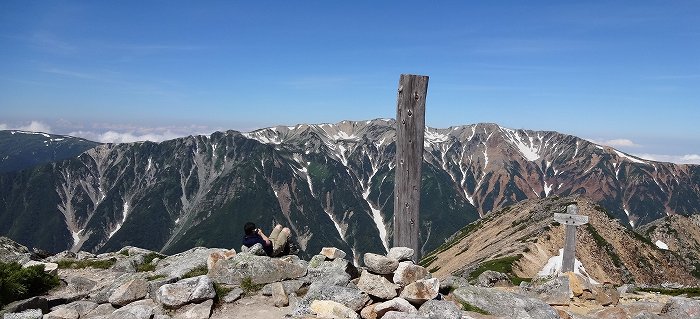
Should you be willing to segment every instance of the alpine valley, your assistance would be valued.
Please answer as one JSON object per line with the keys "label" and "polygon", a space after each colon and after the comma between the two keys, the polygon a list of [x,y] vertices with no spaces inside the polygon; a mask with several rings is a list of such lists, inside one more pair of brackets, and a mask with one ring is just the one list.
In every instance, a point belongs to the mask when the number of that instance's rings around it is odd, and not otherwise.
{"label": "alpine valley", "polygon": [[[217,132],[209,136],[189,136],[159,143],[85,144],[80,147],[60,148],[63,158],[37,159],[32,167],[0,165],[0,235],[7,236],[25,245],[55,252],[66,250],[100,252],[118,250],[125,246],[135,246],[170,254],[198,246],[239,248],[244,222],[252,221],[268,232],[276,222],[290,227],[304,257],[313,254],[325,246],[334,246],[348,252],[355,261],[366,252],[385,253],[392,237],[395,137],[394,120],[377,119],[369,121],[345,121],[334,124],[280,126],[244,133],[235,131]],[[700,213],[700,166],[647,161],[570,135],[547,131],[516,130],[482,123],[440,129],[426,128],[420,215],[422,255],[434,250],[467,224],[523,200],[572,195],[584,196],[625,227],[638,227],[670,215],[688,216]],[[26,139],[42,138],[52,141],[68,137],[3,131],[0,149],[7,154],[7,145],[46,148],[50,143],[27,143]],[[26,149],[23,154],[45,155]]]}

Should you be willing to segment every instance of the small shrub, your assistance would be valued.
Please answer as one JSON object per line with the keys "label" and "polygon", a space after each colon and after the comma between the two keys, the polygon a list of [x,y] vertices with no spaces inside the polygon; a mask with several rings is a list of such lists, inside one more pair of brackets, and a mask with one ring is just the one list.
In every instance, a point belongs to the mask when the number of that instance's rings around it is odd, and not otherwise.
{"label": "small shrub", "polygon": [[118,253],[125,256],[129,256],[129,254],[128,250],[124,249],[125,250],[122,250]]}
{"label": "small shrub", "polygon": [[152,271],[156,269],[156,265],[152,263],[153,260],[157,258],[162,258],[166,257],[162,255],[154,252],[144,255],[144,259],[143,263],[137,266],[137,271],[140,272]]}
{"label": "small shrub", "polygon": [[158,274],[160,275],[155,275],[146,277],[147,282],[148,281],[152,281],[160,279],[166,278],[166,276],[162,274]]}
{"label": "small shrub", "polygon": [[686,295],[690,298],[696,297],[700,296],[700,288],[695,287],[691,288],[672,289],[654,288],[639,288],[638,291],[651,292],[656,292],[661,294],[673,296]]}
{"label": "small shrub", "polygon": [[252,278],[250,277],[246,277],[241,281],[240,288],[244,291],[245,295],[251,295],[262,289],[263,285],[253,283]]}
{"label": "small shrub", "polygon": [[227,287],[218,283],[213,283],[216,295],[214,301],[214,302],[218,304],[227,294],[233,290],[233,288]]}
{"label": "small shrub", "polygon": [[484,310],[476,306],[470,304],[466,302],[460,302],[460,303],[462,306],[464,311],[468,311],[477,313],[485,315],[491,315],[491,314]]}
{"label": "small shrub", "polygon": [[63,259],[57,262],[59,268],[66,269],[70,268],[71,269],[78,269],[89,268],[108,269],[113,266],[116,262],[116,258],[108,258],[110,259],[96,260],[85,260]]}
{"label": "small shrub", "polygon": [[520,255],[506,257],[490,260],[481,264],[476,270],[472,271],[469,275],[469,279],[471,280],[475,279],[485,271],[490,270],[506,274],[510,277],[514,277],[512,274],[512,265],[519,260],[523,256],[519,254]]}
{"label": "small shrub", "polygon": [[23,268],[20,264],[15,262],[9,263],[0,262],[0,308],[10,302],[44,294],[54,287],[59,286],[59,278],[54,275],[45,274],[43,265],[39,265]]}
{"label": "small shrub", "polygon": [[208,269],[206,265],[201,265],[189,271],[185,274],[183,275],[182,279],[195,277],[203,275],[205,275],[208,273]]}

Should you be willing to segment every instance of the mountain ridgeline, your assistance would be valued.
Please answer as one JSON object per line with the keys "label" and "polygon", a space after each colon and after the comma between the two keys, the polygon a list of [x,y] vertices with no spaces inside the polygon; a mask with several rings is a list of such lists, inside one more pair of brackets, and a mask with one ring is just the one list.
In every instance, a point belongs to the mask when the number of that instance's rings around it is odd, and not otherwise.
{"label": "mountain ridgeline", "polygon": [[[395,121],[380,120],[268,128],[246,133],[233,131],[217,132],[209,136],[191,136],[158,143],[147,142],[99,145],[74,158],[0,175],[0,233],[27,245],[54,251],[69,250],[112,251],[128,245],[169,253],[179,252],[195,246],[239,247],[244,222],[252,220],[268,232],[276,222],[290,227],[303,252],[318,252],[322,246],[333,246],[343,249],[356,259],[366,252],[384,253],[392,244]],[[475,124],[442,129],[426,128],[421,204],[421,250],[424,254],[438,247],[444,240],[467,224],[499,208],[527,199],[580,194],[596,202],[624,224],[638,226],[671,214],[692,215],[700,208],[700,166],[647,161],[568,135],[552,132],[507,129],[494,124]]]}

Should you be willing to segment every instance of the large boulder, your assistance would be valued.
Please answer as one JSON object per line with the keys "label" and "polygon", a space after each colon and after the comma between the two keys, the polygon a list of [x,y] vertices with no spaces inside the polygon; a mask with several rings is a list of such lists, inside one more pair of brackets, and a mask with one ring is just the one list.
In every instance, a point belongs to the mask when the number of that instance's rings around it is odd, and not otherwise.
{"label": "large boulder", "polygon": [[99,305],[95,308],[86,314],[85,318],[91,318],[110,315],[117,309],[112,306],[112,305],[108,303],[104,303]]}
{"label": "large boulder", "polygon": [[365,253],[364,258],[364,263],[367,269],[371,272],[377,274],[385,275],[392,274],[397,268],[400,262],[396,259],[372,253]]}
{"label": "large boulder", "polygon": [[458,302],[470,305],[475,306],[493,315],[510,318],[533,319],[556,319],[560,318],[555,309],[538,299],[499,290],[472,286],[465,286],[454,291],[452,295]]}
{"label": "large boulder", "polygon": [[42,312],[48,312],[49,306],[48,301],[46,297],[32,297],[27,299],[12,302],[4,306],[4,308],[0,309],[0,315],[7,313],[20,313],[32,309],[38,309]]}
{"label": "large boulder", "polygon": [[404,261],[399,263],[399,265],[393,275],[393,282],[401,286],[405,286],[415,282],[422,279],[430,279],[431,275],[426,268],[422,267],[423,266],[413,264],[413,262],[409,261]]}
{"label": "large boulder", "polygon": [[152,318],[156,314],[160,314],[160,309],[154,301],[150,299],[147,299],[134,302],[116,310],[111,314],[110,318],[119,318],[142,319],[148,319]]}
{"label": "large boulder", "polygon": [[236,253],[237,252],[233,249],[229,250],[224,249],[220,249],[220,250],[215,251],[210,254],[207,260],[207,269],[211,269],[215,267],[217,263],[223,260],[227,260],[232,258],[235,257]]}
{"label": "large boulder", "polygon": [[391,299],[397,296],[397,290],[401,287],[393,283],[392,283],[383,276],[373,274],[365,270],[361,275],[357,284],[357,287],[364,292],[370,295],[380,299],[387,300]]}
{"label": "large boulder", "polygon": [[271,297],[272,295],[272,301],[275,307],[285,307],[289,305],[289,299],[284,287],[282,283],[278,282],[274,283],[272,283],[272,287],[271,288],[272,292]]}
{"label": "large boulder", "polygon": [[662,314],[671,318],[700,318],[700,301],[692,299],[681,297],[671,297],[668,301],[662,310]]}
{"label": "large boulder", "polygon": [[59,308],[57,309],[52,311],[44,316],[43,319],[79,319],[80,315],[76,310],[67,308]]}
{"label": "large boulder", "polygon": [[159,261],[156,266],[155,275],[163,275],[169,278],[182,278],[185,274],[194,269],[207,266],[207,260],[211,253],[221,250],[217,248],[208,248],[196,247],[181,253],[176,254],[165,258]]}
{"label": "large boulder", "polygon": [[521,288],[526,292],[550,305],[569,305],[574,295],[570,287],[569,276],[555,276],[551,278],[541,278],[532,282],[533,283],[522,285]]}
{"label": "large boulder", "polygon": [[235,285],[239,285],[245,278],[250,278],[251,282],[255,284],[265,284],[283,280],[300,278],[306,274],[307,270],[302,264],[294,262],[289,262],[279,258],[272,258],[264,256],[258,256],[245,253],[240,253],[231,259],[218,262],[215,267],[209,270],[209,276],[214,282]]}
{"label": "large boulder", "polygon": [[28,248],[15,242],[7,237],[0,237],[0,262],[10,263],[11,262],[16,262],[20,264],[24,264],[30,260],[31,254]]}
{"label": "large boulder", "polygon": [[304,297],[299,300],[293,313],[294,316],[303,316],[311,313],[310,304],[315,300],[332,300],[338,302],[355,311],[359,311],[370,301],[370,297],[365,293],[359,290],[346,287],[334,286],[328,286],[315,283],[310,286],[308,291]]}
{"label": "large boulder", "polygon": [[3,315],[3,319],[41,319],[43,318],[43,314],[41,310],[39,309],[29,309],[21,312],[13,313],[6,313]]}
{"label": "large boulder", "polygon": [[148,282],[143,279],[134,279],[117,288],[110,296],[108,299],[109,303],[115,306],[123,306],[135,301],[145,298],[147,294],[148,290]]}
{"label": "large boulder", "polygon": [[99,305],[96,303],[84,300],[80,300],[64,305],[58,306],[55,308],[63,308],[75,310],[79,315],[81,317],[86,317],[86,315],[95,309]]}
{"label": "large boulder", "polygon": [[178,310],[178,313],[174,317],[174,319],[208,319],[212,313],[213,300],[208,300],[201,303],[188,305]]}
{"label": "large boulder", "polygon": [[344,258],[347,255],[344,251],[339,249],[335,247],[325,247],[321,250],[320,254],[331,260]]}
{"label": "large boulder", "polygon": [[440,286],[439,281],[436,277],[431,279],[427,279],[419,280],[406,286],[401,292],[400,297],[401,297],[414,304],[420,305],[427,301],[435,298],[439,293],[439,288]]}
{"label": "large boulder", "polygon": [[460,318],[462,313],[456,304],[450,301],[442,300],[429,300],[418,308],[418,314],[425,316],[431,319],[447,319]]}
{"label": "large boulder", "polygon": [[402,261],[408,261],[413,259],[415,253],[413,249],[406,247],[391,247],[387,255],[387,257],[395,259],[401,262]]}
{"label": "large boulder", "polygon": [[387,301],[375,304],[374,307],[374,311],[380,319],[386,312],[394,311],[406,313],[417,313],[418,310],[406,300],[402,298],[397,297]]}
{"label": "large boulder", "polygon": [[310,306],[311,311],[316,314],[321,318],[327,318],[350,319],[360,319],[359,315],[354,311],[346,306],[340,303],[330,300],[314,300]]}
{"label": "large boulder", "polygon": [[157,299],[165,308],[175,309],[190,303],[197,303],[214,298],[216,294],[211,280],[205,275],[181,280],[173,284],[168,284],[164,285],[158,290]]}
{"label": "large boulder", "polygon": [[[304,286],[305,282],[301,280],[287,280],[280,282],[283,286],[284,290],[287,294],[296,293]],[[271,283],[264,286],[261,291],[262,295],[267,296],[272,296],[272,286],[277,283]]]}

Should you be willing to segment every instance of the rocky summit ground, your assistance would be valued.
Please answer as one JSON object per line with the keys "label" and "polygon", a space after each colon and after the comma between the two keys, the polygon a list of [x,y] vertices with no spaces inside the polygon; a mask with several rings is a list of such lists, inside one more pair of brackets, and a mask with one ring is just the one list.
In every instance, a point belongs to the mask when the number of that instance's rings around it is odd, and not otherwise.
{"label": "rocky summit ground", "polygon": [[214,248],[195,248],[179,254],[167,256],[135,247],[126,247],[117,252],[98,255],[66,252],[40,258],[19,245],[3,244],[3,262],[43,263],[47,271],[56,273],[62,283],[46,295],[18,301],[5,306],[0,312],[4,319],[15,318],[73,319],[94,318],[101,319],[122,318],[155,319],[178,318],[361,318],[368,319],[385,318],[577,318],[700,318],[700,301],[686,297],[675,297],[636,291],[629,285],[617,287],[610,284],[593,284],[585,277],[572,273],[534,279],[516,286],[502,273],[487,270],[474,280],[448,275],[438,279],[425,268],[412,262],[413,250],[400,247],[392,248],[387,255],[363,254],[363,267],[357,267],[347,259],[344,251],[331,247],[325,248],[307,261],[294,256],[271,258],[259,255],[260,247],[244,252]]}

